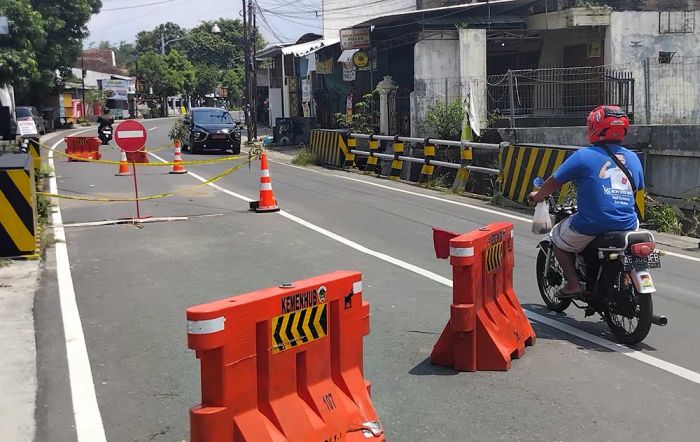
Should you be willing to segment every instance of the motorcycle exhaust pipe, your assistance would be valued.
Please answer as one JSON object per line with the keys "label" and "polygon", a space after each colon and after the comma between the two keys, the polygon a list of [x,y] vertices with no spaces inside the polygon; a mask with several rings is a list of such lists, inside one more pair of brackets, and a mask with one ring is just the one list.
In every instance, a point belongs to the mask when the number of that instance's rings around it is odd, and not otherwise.
{"label": "motorcycle exhaust pipe", "polygon": [[668,322],[668,318],[662,315],[661,316],[657,315],[653,315],[652,318],[652,324],[659,326],[666,326]]}

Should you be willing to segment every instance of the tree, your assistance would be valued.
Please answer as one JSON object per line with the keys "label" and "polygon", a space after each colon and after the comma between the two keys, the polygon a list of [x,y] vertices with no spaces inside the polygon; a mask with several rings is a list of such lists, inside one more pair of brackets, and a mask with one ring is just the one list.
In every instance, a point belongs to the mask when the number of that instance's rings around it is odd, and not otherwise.
{"label": "tree", "polygon": [[166,53],[172,49],[182,49],[182,39],[186,36],[187,31],[175,23],[168,22],[159,25],[151,31],[142,31],[137,34],[136,39],[136,51],[139,53],[144,53],[151,50],[157,53],[161,53],[161,42],[172,42],[166,45]]}
{"label": "tree", "polygon": [[[223,69],[227,69],[243,65],[244,58],[243,24],[240,19],[231,19],[221,18],[214,21],[205,21],[200,25],[192,29],[182,44],[186,51],[189,59],[196,63],[213,64]],[[261,35],[257,32],[255,41],[258,48],[262,48],[265,43]],[[210,31],[215,23],[221,31],[215,34]]]}
{"label": "tree", "polygon": [[227,88],[228,92],[228,99],[230,104],[236,103],[240,103],[242,99],[243,93],[244,74],[242,65],[232,69],[230,69],[225,71],[221,82],[223,86]]}
{"label": "tree", "polygon": [[174,95],[183,93],[188,95],[192,93],[196,85],[196,73],[194,67],[184,54],[176,50],[172,50],[165,56],[165,60],[167,67],[165,75],[165,92],[169,95]]}
{"label": "tree", "polygon": [[44,97],[47,92],[60,86],[70,73],[70,68],[77,59],[82,47],[82,40],[87,34],[87,23],[93,13],[97,13],[101,7],[101,0],[4,0],[0,5],[0,13],[9,17],[11,35],[0,37],[0,46],[4,47],[0,54],[0,82],[11,82],[15,87],[15,91],[19,101],[34,101]]}
{"label": "tree", "polygon": [[164,95],[166,89],[165,82],[168,65],[164,57],[152,51],[139,55],[130,73],[136,76],[139,82],[145,86],[147,90],[152,89],[154,94],[159,95]]}
{"label": "tree", "polygon": [[0,53],[0,85],[7,83],[13,84],[15,88],[23,88],[28,86],[31,80],[39,74],[39,67],[37,62],[36,48],[44,45],[46,34],[43,27],[43,16],[22,0],[7,0],[0,8],[0,15],[9,17],[9,35],[0,35],[0,45],[3,49]]}
{"label": "tree", "polygon": [[220,85],[222,73],[216,66],[208,64],[198,64],[194,66],[196,75],[196,85],[192,94],[201,98],[213,92],[215,88]]}
{"label": "tree", "polygon": [[115,59],[117,66],[127,66],[135,60],[136,54],[136,45],[133,43],[128,43],[125,41],[120,41],[118,45],[116,45],[108,41],[101,41],[98,45],[98,49],[109,49],[114,51]]}

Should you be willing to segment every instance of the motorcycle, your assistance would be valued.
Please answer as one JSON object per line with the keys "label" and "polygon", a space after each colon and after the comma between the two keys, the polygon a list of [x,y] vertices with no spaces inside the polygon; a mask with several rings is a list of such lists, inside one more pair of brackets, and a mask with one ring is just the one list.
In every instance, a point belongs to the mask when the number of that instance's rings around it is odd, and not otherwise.
{"label": "motorcycle", "polygon": [[102,143],[102,145],[108,145],[109,143],[112,139],[112,126],[110,125],[106,125],[101,127],[98,129],[98,136]]}
{"label": "motorcycle", "polygon": [[[665,326],[668,322],[667,317],[654,315],[653,311],[652,294],[656,292],[650,269],[661,268],[660,255],[651,232],[644,230],[631,231],[615,231],[603,233],[591,242],[585,250],[576,256],[576,269],[582,288],[582,295],[574,298],[559,298],[558,293],[565,283],[564,274],[554,255],[550,237],[546,236],[537,246],[539,250],[536,263],[536,274],[538,286],[542,298],[550,310],[559,313],[564,312],[571,304],[585,311],[585,317],[598,313],[605,320],[610,330],[620,343],[634,346],[646,339],[652,325]],[[577,213],[577,206],[569,201],[559,204],[550,196],[548,200],[551,214],[557,223]],[[538,177],[533,182],[536,188],[541,187],[544,181]]]}

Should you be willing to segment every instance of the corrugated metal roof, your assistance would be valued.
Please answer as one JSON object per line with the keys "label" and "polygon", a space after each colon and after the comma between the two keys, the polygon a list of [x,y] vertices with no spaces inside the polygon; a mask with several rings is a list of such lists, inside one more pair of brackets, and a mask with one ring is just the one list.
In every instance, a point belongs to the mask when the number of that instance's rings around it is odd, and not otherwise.
{"label": "corrugated metal roof", "polygon": [[340,40],[336,38],[330,39],[321,39],[305,43],[289,46],[282,49],[282,53],[285,55],[293,54],[298,57],[308,55],[317,51],[325,47],[331,46],[335,44],[339,43]]}

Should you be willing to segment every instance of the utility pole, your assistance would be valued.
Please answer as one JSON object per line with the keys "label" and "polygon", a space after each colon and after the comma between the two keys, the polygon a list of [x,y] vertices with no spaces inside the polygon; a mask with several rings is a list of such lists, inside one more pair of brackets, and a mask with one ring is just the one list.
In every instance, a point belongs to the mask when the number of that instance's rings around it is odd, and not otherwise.
{"label": "utility pole", "polygon": [[251,121],[253,134],[253,138],[257,139],[257,82],[256,59],[256,37],[257,33],[256,20],[256,14],[253,5],[253,0],[249,0],[249,27],[252,21],[252,27],[249,33],[249,49],[251,53],[250,68],[252,76],[252,83],[250,87],[251,91],[251,97],[250,101],[251,105]]}
{"label": "utility pole", "polygon": [[248,23],[246,10],[246,0],[242,0],[243,31],[244,33],[244,83],[243,104],[244,116],[247,129],[247,135],[248,141],[251,141],[251,128],[249,112],[249,107],[250,103],[249,96],[249,78],[250,80],[249,71],[250,56],[249,47],[249,38]]}

